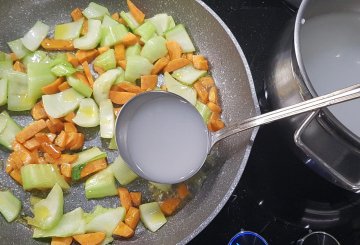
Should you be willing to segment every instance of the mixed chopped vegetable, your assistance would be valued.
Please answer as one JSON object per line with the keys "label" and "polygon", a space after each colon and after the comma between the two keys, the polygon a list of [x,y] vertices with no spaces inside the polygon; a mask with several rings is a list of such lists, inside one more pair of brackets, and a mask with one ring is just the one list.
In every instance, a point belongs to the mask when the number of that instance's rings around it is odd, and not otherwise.
{"label": "mixed chopped vegetable", "polygon": [[[11,54],[0,52],[0,106],[7,106],[8,111],[31,111],[33,122],[23,128],[4,110],[0,115],[0,145],[11,151],[6,163],[5,171],[26,191],[41,190],[50,191],[45,199],[32,196],[31,201],[33,217],[26,217],[27,223],[34,228],[33,238],[51,237],[54,244],[71,244],[73,240],[80,244],[108,244],[116,237],[129,238],[135,235],[139,222],[154,233],[167,222],[166,216],[172,216],[191,195],[187,183],[182,183],[174,187],[166,184],[150,183],[151,189],[167,194],[143,204],[142,192],[129,190],[126,186],[138,178],[119,155],[112,164],[108,164],[107,151],[117,148],[114,138],[114,126],[116,117],[122,105],[141,92],[155,90],[166,90],[180,95],[196,107],[211,131],[216,131],[224,127],[219,100],[218,90],[213,79],[209,74],[209,65],[206,57],[195,53],[195,47],[184,25],[175,23],[174,19],[164,12],[145,19],[145,14],[129,0],[126,1],[130,12],[117,12],[111,15],[107,7],[91,2],[85,10],[75,9],[71,12],[72,22],[55,25],[53,37],[49,35],[50,27],[39,20],[22,38],[8,42]],[[119,208],[96,206],[92,212],[86,214],[81,207],[64,214],[64,193],[71,191],[71,184],[79,181],[85,181],[85,193],[87,200],[119,195]],[[0,212],[8,222],[14,221],[21,211],[21,201],[8,191],[0,191]],[[99,137],[108,139],[108,148],[102,149],[95,147],[84,149],[85,135],[80,128],[99,127]]]}

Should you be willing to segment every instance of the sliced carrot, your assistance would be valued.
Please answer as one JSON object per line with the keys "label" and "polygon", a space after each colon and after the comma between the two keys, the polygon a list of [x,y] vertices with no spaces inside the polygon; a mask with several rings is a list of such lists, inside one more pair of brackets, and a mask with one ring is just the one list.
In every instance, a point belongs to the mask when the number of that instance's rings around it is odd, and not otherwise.
{"label": "sliced carrot", "polygon": [[120,221],[120,222],[117,226],[113,232],[113,235],[116,235],[121,237],[128,238],[132,237],[134,234],[134,230],[132,229],[127,225],[124,222]]}
{"label": "sliced carrot", "polygon": [[94,81],[93,77],[91,73],[89,65],[87,61],[86,61],[83,63],[82,64],[84,71],[85,75],[90,86],[91,87],[93,87]]}
{"label": "sliced carrot", "polygon": [[70,122],[65,122],[64,125],[64,131],[68,133],[71,132],[77,133],[78,132],[76,127],[74,123]]}
{"label": "sliced carrot", "polygon": [[[13,169],[21,169],[22,165],[23,167],[23,162],[22,160],[19,152],[12,152],[9,156],[7,160],[7,162],[12,168]],[[29,153],[29,157],[31,157],[30,155]]]}
{"label": "sliced carrot", "polygon": [[145,18],[145,14],[138,8],[133,4],[131,0],[127,0],[127,4],[131,14],[138,23],[141,24],[143,23]]}
{"label": "sliced carrot", "polygon": [[65,131],[61,131],[59,135],[56,137],[55,141],[55,145],[60,146],[58,147],[65,148],[66,146],[66,141],[67,135]]}
{"label": "sliced carrot", "polygon": [[81,35],[86,35],[88,31],[88,21],[86,18],[83,23],[81,31]]}
{"label": "sliced carrot", "polygon": [[78,150],[82,148],[84,144],[85,137],[84,134],[80,133],[77,133],[76,136],[74,143],[70,146],[70,150]]}
{"label": "sliced carrot", "polygon": [[9,54],[12,61],[15,62],[17,59],[18,61],[18,58],[15,53],[11,53]]}
{"label": "sliced carrot", "polygon": [[120,17],[119,13],[117,12],[115,12],[115,13],[111,15],[112,19],[117,20],[115,21],[119,21]]}
{"label": "sliced carrot", "polygon": [[64,129],[64,124],[61,120],[56,118],[52,118],[50,117],[47,121],[46,119],[46,124],[50,132],[56,134],[60,132]]}
{"label": "sliced carrot", "polygon": [[22,185],[22,179],[21,175],[20,170],[14,169],[16,170],[11,171],[9,175],[19,184]]}
{"label": "sliced carrot", "polygon": [[87,163],[83,169],[81,170],[80,177],[83,178],[89,175],[97,172],[101,170],[106,168],[107,167],[107,163],[105,158],[101,158],[103,159],[100,159]]}
{"label": "sliced carrot", "polygon": [[38,164],[48,164],[48,163],[45,159],[44,157],[39,157]]}
{"label": "sliced carrot", "polygon": [[112,91],[125,92],[126,92],[123,88],[119,87],[116,83],[115,85],[112,85],[110,90]]}
{"label": "sliced carrot", "polygon": [[62,163],[68,163],[70,164],[74,162],[78,159],[78,155],[76,154],[71,155],[69,154],[63,154],[62,153],[61,158]]}
{"label": "sliced carrot", "polygon": [[90,85],[85,74],[82,72],[75,72],[74,75],[77,79],[81,80],[84,84],[90,87]]}
{"label": "sliced carrot", "polygon": [[30,139],[25,142],[24,143],[24,147],[31,151],[35,149],[38,149],[40,146],[41,145],[39,141],[35,138],[32,138]]}
{"label": "sliced carrot", "polygon": [[69,40],[61,40],[49,39],[45,39],[41,42],[41,46],[46,50],[51,51],[71,51],[75,50],[74,45],[73,47],[73,42]]}
{"label": "sliced carrot", "polygon": [[118,21],[120,23],[128,27],[128,25],[126,21],[122,18],[120,17]]}
{"label": "sliced carrot", "polygon": [[158,76],[156,75],[143,75],[145,76],[141,76],[141,89],[144,90],[150,89],[152,90],[156,87],[158,80]]}
{"label": "sliced carrot", "polygon": [[223,121],[221,120],[220,115],[219,113],[215,113],[213,112],[209,119],[208,124],[208,128],[210,128],[210,130],[214,132],[219,130],[225,127],[225,125]]}
{"label": "sliced carrot", "polygon": [[20,143],[24,143],[27,140],[31,138],[37,133],[41,131],[46,128],[46,123],[42,118],[41,120],[35,121],[20,131],[16,136],[16,140],[20,142]]}
{"label": "sliced carrot", "polygon": [[181,199],[177,197],[173,197],[175,198],[169,198],[161,202],[160,205],[161,211],[167,216],[169,216],[173,214],[178,207],[181,202]]}
{"label": "sliced carrot", "polygon": [[121,205],[123,207],[128,211],[129,209],[132,205],[131,197],[129,192],[127,188],[123,187],[119,187],[121,188],[118,188],[118,193]]}
{"label": "sliced carrot", "polygon": [[101,244],[104,240],[106,235],[104,232],[96,232],[94,233],[90,233],[78,235],[74,235],[73,238],[81,245],[97,245]]}
{"label": "sliced carrot", "polygon": [[202,103],[206,104],[208,101],[209,94],[207,90],[203,85],[200,81],[196,82],[193,86],[195,89],[197,93],[197,95],[199,99]]}
{"label": "sliced carrot", "polygon": [[14,169],[10,162],[8,161],[7,160],[5,168],[5,172],[8,174]]}
{"label": "sliced carrot", "polygon": [[125,224],[127,224],[131,229],[135,230],[139,222],[140,218],[140,213],[139,209],[134,207],[130,207],[126,214],[125,219]]}
{"label": "sliced carrot", "polygon": [[190,194],[187,186],[185,183],[180,183],[177,187],[176,189],[178,197],[181,199],[184,199]]}
{"label": "sliced carrot", "polygon": [[106,72],[105,71],[103,68],[102,68],[95,65],[93,67],[94,71],[98,73],[100,75]]}
{"label": "sliced carrot", "polygon": [[70,149],[75,143],[76,145],[77,138],[77,136],[78,138],[77,133],[73,132],[67,132],[67,136],[68,136],[66,140],[66,149]]}
{"label": "sliced carrot", "polygon": [[60,77],[55,80],[55,81],[48,85],[41,88],[43,94],[54,94],[59,92],[59,86],[65,81],[64,77]]}
{"label": "sliced carrot", "polygon": [[172,60],[176,59],[181,58],[182,52],[181,46],[175,41],[167,41],[166,43],[166,47],[167,47],[170,58],[170,60]]}
{"label": "sliced carrot", "polygon": [[124,70],[126,70],[126,64],[127,64],[126,60],[120,60],[119,62],[118,60],[118,65]]}
{"label": "sliced carrot", "polygon": [[136,93],[124,92],[110,91],[109,96],[109,97],[113,103],[121,105],[125,104],[128,101],[135,96],[136,96]]}
{"label": "sliced carrot", "polygon": [[31,151],[30,152],[32,160],[32,163],[36,164],[37,162],[38,164],[39,156],[39,151],[36,149]]}
{"label": "sliced carrot", "polygon": [[214,86],[215,87],[211,87],[209,93],[209,101],[214,103],[217,104],[219,103],[219,99],[218,92],[217,88]]}
{"label": "sliced carrot", "polygon": [[186,58],[192,62],[193,62],[193,53],[186,53]]}
{"label": "sliced carrot", "polygon": [[125,46],[131,46],[135,45],[138,41],[138,39],[136,35],[130,32],[129,33],[125,35],[121,41]]}
{"label": "sliced carrot", "polygon": [[164,72],[171,72],[181,68],[191,63],[188,59],[183,58],[179,58],[177,59],[171,60],[166,66],[164,69]]}
{"label": "sliced carrot", "polygon": [[[75,113],[73,112],[71,112],[65,116],[64,119],[67,123],[68,122],[73,123],[72,119],[75,117]],[[64,126],[65,128],[65,123]]]}
{"label": "sliced carrot", "polygon": [[125,92],[138,93],[142,92],[141,88],[138,86],[132,83],[128,82],[124,82],[120,83],[114,86],[117,88],[114,90],[119,89],[125,91]]}
{"label": "sliced carrot", "polygon": [[53,133],[46,133],[47,138],[48,136],[49,142],[53,143],[57,135]]}
{"label": "sliced carrot", "polygon": [[141,204],[141,200],[142,196],[141,192],[130,192],[131,202],[132,200],[132,205],[135,207],[139,207]]}
{"label": "sliced carrot", "polygon": [[201,82],[204,87],[208,90],[212,87],[215,86],[215,83],[212,77],[208,76],[204,76],[206,77],[202,77],[197,81]]}
{"label": "sliced carrot", "polygon": [[26,71],[25,67],[21,62],[17,60],[14,64],[13,67],[14,70],[19,72],[26,73]]}
{"label": "sliced carrot", "polygon": [[71,237],[52,237],[51,244],[52,245],[71,245],[71,244],[73,240],[73,238]]}
{"label": "sliced carrot", "polygon": [[163,57],[161,58],[155,62],[154,66],[151,72],[152,75],[156,75],[162,71],[168,64],[170,60],[166,57]]}
{"label": "sliced carrot", "polygon": [[220,113],[222,110],[220,106],[212,102],[208,102],[207,105],[211,111],[216,113]]}
{"label": "sliced carrot", "polygon": [[89,64],[90,63],[99,55],[99,53],[97,49],[93,49],[91,50],[78,50],[75,55],[79,62],[79,63],[83,64],[86,60]]}
{"label": "sliced carrot", "polygon": [[45,142],[41,144],[41,146],[44,152],[48,153],[52,158],[57,159],[61,157],[61,152],[55,145]]}
{"label": "sliced carrot", "polygon": [[84,17],[81,10],[82,9],[76,8],[71,12],[71,16],[74,21],[78,20]]}
{"label": "sliced carrot", "polygon": [[100,47],[98,48],[99,54],[103,54],[105,52],[109,50],[109,47],[105,46],[104,47]]}
{"label": "sliced carrot", "polygon": [[207,70],[209,69],[208,64],[208,62],[203,55],[193,55],[192,58],[193,63],[195,68],[201,70]]}
{"label": "sliced carrot", "polygon": [[117,107],[119,108],[114,108],[114,114],[117,116],[119,113],[121,109],[121,107]]}
{"label": "sliced carrot", "polygon": [[47,119],[48,117],[44,108],[43,105],[42,101],[38,101],[40,102],[37,102],[34,106],[31,111],[31,114],[34,120]]}
{"label": "sliced carrot", "polygon": [[61,92],[62,91],[66,90],[70,88],[70,85],[66,82],[64,82],[58,86],[58,88]]}
{"label": "sliced carrot", "polygon": [[40,144],[44,142],[51,143],[52,143],[51,138],[49,138],[47,134],[43,133],[37,133],[34,137],[39,143],[40,141]]}
{"label": "sliced carrot", "polygon": [[70,178],[72,173],[72,169],[71,164],[66,163],[62,163],[60,166],[60,171],[63,176]]}
{"label": "sliced carrot", "polygon": [[80,63],[79,62],[75,55],[72,53],[68,53],[70,52],[66,53],[67,57],[67,61],[73,65],[73,67],[78,67]]}
{"label": "sliced carrot", "polygon": [[118,62],[122,60],[125,60],[126,57],[125,52],[125,48],[124,44],[120,43],[118,45],[117,43],[114,47],[116,61]]}

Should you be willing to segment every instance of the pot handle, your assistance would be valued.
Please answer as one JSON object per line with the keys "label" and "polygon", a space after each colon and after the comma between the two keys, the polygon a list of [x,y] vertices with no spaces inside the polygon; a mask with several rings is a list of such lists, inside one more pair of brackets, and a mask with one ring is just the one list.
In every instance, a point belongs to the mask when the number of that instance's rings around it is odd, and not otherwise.
{"label": "pot handle", "polygon": [[306,155],[305,164],[329,181],[341,187],[354,192],[360,192],[360,164],[359,166],[360,153],[352,146],[336,133],[329,126],[324,120],[320,109],[313,112],[303,121],[302,125],[298,128],[294,134],[294,142]]}

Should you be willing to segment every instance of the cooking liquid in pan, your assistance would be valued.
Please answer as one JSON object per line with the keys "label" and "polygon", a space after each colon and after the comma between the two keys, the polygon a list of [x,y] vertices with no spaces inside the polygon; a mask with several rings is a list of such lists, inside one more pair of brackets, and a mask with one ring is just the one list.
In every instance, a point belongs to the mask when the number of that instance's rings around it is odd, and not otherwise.
{"label": "cooking liquid in pan", "polygon": [[130,155],[139,170],[161,180],[165,183],[170,180],[178,179],[179,183],[185,177],[196,173],[204,161],[204,156],[207,156],[209,139],[206,127],[201,116],[196,110],[192,110],[186,103],[179,103],[178,99],[173,100],[160,97],[152,100],[139,108],[130,120],[127,133],[126,144]]}
{"label": "cooking liquid in pan", "polygon": [[[356,83],[360,83],[360,14],[354,13],[333,13],[311,18],[306,20],[301,29],[300,38],[300,49],[304,65],[308,76],[314,88],[319,96]],[[360,136],[360,118],[357,111],[360,109],[360,100],[355,100],[345,103],[336,105],[329,108],[336,118],[340,121],[350,130],[354,133]]]}

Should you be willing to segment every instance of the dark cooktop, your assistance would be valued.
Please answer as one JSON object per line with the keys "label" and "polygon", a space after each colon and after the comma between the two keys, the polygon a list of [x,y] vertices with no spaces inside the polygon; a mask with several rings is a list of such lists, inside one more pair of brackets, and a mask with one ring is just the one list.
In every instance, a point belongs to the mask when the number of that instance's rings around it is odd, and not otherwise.
{"label": "dark cooktop", "polygon": [[[223,209],[211,223],[189,244],[227,244],[234,235],[242,230],[249,230],[261,234],[271,245],[296,244],[297,240],[312,231],[324,231],[333,235],[343,245],[360,245],[360,196],[343,190],[325,181],[306,167],[302,162],[298,160],[281,137],[276,124],[261,127],[255,141],[247,166],[239,184]],[[269,62],[272,56],[273,48],[288,22],[295,16],[296,12],[285,1],[279,0],[204,0],[208,5],[217,13],[233,32],[244,52],[251,69],[262,113],[271,110],[265,101],[264,83]]]}

